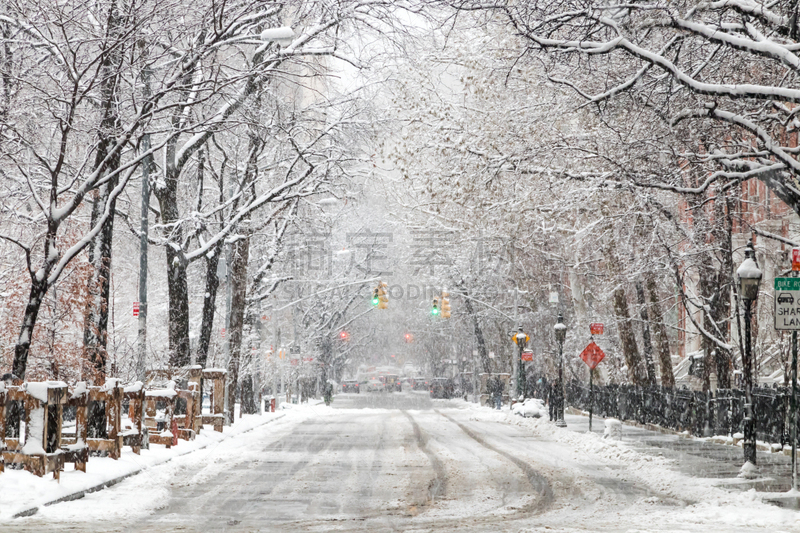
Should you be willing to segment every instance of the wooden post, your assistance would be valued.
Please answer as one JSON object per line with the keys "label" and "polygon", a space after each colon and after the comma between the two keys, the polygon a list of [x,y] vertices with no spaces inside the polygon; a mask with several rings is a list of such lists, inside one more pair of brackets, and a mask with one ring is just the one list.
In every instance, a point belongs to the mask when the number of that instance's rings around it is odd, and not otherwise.
{"label": "wooden post", "polygon": [[129,417],[133,424],[136,435],[125,436],[123,439],[123,444],[131,446],[132,451],[136,454],[140,454],[141,449],[144,445],[143,415],[145,396],[144,389],[141,382],[137,382],[133,385],[125,388],[123,396],[129,400]]}
{"label": "wooden post", "polygon": [[224,409],[225,394],[227,371],[222,369],[205,369],[203,372],[203,381],[211,380],[213,384],[212,403],[212,415],[203,417],[203,424],[213,424],[215,431],[222,432],[223,428],[224,417],[223,413]]}
{"label": "wooden post", "polygon": [[123,390],[116,379],[109,379],[103,387],[89,387],[88,401],[106,402],[105,421],[108,438],[90,438],[86,441],[91,451],[105,451],[112,459],[119,459],[122,447],[121,422],[121,405]]}
{"label": "wooden post", "polygon": [[[63,405],[67,398],[67,387],[65,383],[54,381],[39,383],[27,383],[19,387],[11,387],[5,395],[5,400],[22,401],[26,426],[25,444],[20,443],[20,439],[14,439],[13,449],[2,451],[3,462],[21,464],[27,470],[40,477],[51,471],[57,481],[64,464],[64,458],[60,449],[61,441],[61,420],[63,413]],[[49,416],[52,411],[57,421],[54,426],[49,423]],[[7,429],[3,423],[3,435]]]}

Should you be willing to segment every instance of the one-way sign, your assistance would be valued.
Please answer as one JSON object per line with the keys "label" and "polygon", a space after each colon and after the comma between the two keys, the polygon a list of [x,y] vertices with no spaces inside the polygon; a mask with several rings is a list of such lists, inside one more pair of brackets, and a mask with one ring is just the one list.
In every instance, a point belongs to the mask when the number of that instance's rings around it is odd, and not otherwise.
{"label": "one-way sign", "polygon": [[775,306],[774,321],[776,330],[800,330],[800,278],[775,278],[774,282],[775,294]]}

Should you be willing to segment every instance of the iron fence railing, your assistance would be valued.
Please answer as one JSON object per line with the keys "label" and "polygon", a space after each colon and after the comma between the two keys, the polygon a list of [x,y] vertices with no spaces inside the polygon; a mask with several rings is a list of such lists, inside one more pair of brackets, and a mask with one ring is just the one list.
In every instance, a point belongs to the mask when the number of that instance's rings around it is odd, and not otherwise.
{"label": "iron fence railing", "polygon": [[[722,389],[706,392],[683,389],[665,389],[658,387],[643,387],[631,385],[594,386],[594,398],[593,409],[596,414],[646,424],[652,424],[678,431],[687,431],[694,436],[731,435],[743,432],[743,423],[745,396],[744,391],[736,389]],[[757,439],[765,442],[785,444],[789,443],[790,398],[791,390],[787,388],[758,387],[753,389],[753,399]],[[566,404],[584,410],[589,410],[590,392],[587,384],[573,381],[565,384]]]}

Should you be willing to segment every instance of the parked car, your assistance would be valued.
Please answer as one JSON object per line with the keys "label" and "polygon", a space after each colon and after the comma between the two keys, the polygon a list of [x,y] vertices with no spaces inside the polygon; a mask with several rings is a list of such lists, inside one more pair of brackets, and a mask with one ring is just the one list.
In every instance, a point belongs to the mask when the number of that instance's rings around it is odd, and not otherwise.
{"label": "parked car", "polygon": [[413,379],[413,383],[412,388],[413,390],[428,391],[429,387],[428,379],[423,377],[418,377]]}
{"label": "parked car", "polygon": [[358,380],[343,380],[341,384],[343,394],[344,393],[360,393],[360,388]]}
{"label": "parked car", "polygon": [[431,398],[448,399],[453,397],[453,385],[450,379],[441,377],[430,379],[429,392]]}

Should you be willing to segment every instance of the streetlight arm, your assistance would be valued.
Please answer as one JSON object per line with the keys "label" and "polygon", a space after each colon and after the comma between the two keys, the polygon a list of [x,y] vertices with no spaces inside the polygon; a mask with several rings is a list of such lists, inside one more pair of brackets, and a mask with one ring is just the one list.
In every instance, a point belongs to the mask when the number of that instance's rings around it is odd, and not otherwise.
{"label": "streetlight arm", "polygon": [[[380,278],[372,278],[354,282],[342,284],[337,286],[322,290],[308,295],[297,300],[291,302],[279,308],[273,310],[273,312],[281,311],[290,307],[300,302],[315,296],[338,289],[339,288],[348,286],[368,283],[380,280]],[[302,281],[300,280],[293,280],[296,281]]]}
{"label": "streetlight arm", "polygon": [[516,324],[516,319],[508,315],[496,308],[489,304],[478,299],[459,292],[460,293],[452,293],[458,295],[464,298],[478,303],[488,308],[493,310],[504,317]]}

